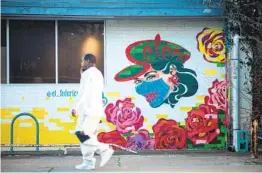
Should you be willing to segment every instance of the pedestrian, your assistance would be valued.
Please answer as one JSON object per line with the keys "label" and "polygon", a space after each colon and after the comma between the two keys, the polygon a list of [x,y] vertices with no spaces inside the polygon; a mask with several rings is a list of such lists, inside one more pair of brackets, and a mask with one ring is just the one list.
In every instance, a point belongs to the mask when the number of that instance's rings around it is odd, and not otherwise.
{"label": "pedestrian", "polygon": [[101,155],[101,160],[100,167],[103,167],[110,159],[114,152],[114,150],[109,147],[109,144],[101,143],[97,140],[97,131],[99,124],[101,118],[103,114],[103,108],[102,95],[104,84],[104,79],[102,74],[96,67],[96,57],[91,54],[86,54],[82,60],[80,74],[81,74],[80,85],[77,102],[72,110],[72,116],[79,115],[77,122],[75,133],[78,138],[80,142],[80,146],[83,157],[83,163],[75,167],[76,169],[93,170],[95,169],[95,165],[96,159],[94,158],[94,154],[97,153]]}

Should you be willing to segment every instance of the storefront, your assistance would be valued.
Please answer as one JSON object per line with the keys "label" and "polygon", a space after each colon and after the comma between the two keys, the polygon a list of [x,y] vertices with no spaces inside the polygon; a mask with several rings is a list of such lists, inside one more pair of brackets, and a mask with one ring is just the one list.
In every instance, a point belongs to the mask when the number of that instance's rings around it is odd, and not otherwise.
{"label": "storefront", "polygon": [[[210,9],[205,5],[199,3],[188,6],[189,1],[181,1],[174,3],[170,1],[163,3],[156,1],[131,1],[114,3],[106,6],[109,1],[104,1],[100,5],[93,3],[84,3],[82,8],[80,1],[62,6],[61,2],[56,4],[48,3],[27,3],[27,9],[21,9],[21,4],[26,5],[25,1],[20,1],[13,5],[10,1],[4,1],[2,9],[2,20],[1,103],[1,119],[2,133],[1,142],[6,145],[10,145],[10,127],[13,118],[21,112],[31,113],[38,120],[40,133],[39,140],[40,145],[77,144],[77,140],[73,133],[76,120],[70,116],[71,109],[76,99],[80,76],[79,71],[81,56],[87,53],[93,53],[98,59],[98,68],[103,72],[105,80],[105,88],[103,97],[105,114],[98,135],[98,139],[103,142],[114,143],[137,150],[176,149],[210,149],[226,147],[228,103],[227,98],[226,52],[223,31],[223,21],[220,17],[222,13],[218,7]],[[35,144],[36,125],[33,119],[23,115],[14,122],[14,144],[20,145]]]}

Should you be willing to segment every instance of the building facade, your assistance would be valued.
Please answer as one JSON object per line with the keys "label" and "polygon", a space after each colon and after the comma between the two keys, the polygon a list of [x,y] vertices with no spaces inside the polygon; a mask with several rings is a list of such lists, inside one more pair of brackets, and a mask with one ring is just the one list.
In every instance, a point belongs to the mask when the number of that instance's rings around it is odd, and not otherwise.
{"label": "building facade", "polygon": [[22,145],[35,144],[36,124],[32,118],[27,116],[19,117],[14,123],[13,137],[10,131],[12,121],[16,115],[24,112],[32,114],[36,118],[39,125],[39,145],[62,145],[79,144],[73,132],[77,120],[71,116],[71,110],[77,98],[80,75],[79,70],[82,55],[88,53],[94,54],[98,60],[98,68],[103,72],[105,80],[105,87],[103,95],[104,115],[98,134],[98,139],[103,142],[117,144],[136,150],[197,149],[213,149],[226,147],[228,127],[230,121],[228,101],[229,97],[227,64],[228,54],[226,49],[223,25],[222,11],[218,3],[211,7],[204,4],[200,1],[181,0],[177,1],[140,0],[120,1],[69,1],[39,1],[11,0],[2,2],[2,11],[1,106],[2,144],[9,145],[11,136],[15,145]]}

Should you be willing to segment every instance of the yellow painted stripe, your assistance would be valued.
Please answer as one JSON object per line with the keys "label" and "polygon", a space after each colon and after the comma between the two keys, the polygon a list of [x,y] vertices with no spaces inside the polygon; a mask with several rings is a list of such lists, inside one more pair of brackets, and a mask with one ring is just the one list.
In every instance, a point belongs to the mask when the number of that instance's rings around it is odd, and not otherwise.
{"label": "yellow painted stripe", "polygon": [[187,111],[185,112],[190,111],[192,110],[192,107],[180,107],[180,111]]}
{"label": "yellow painted stripe", "polygon": [[14,108],[16,107],[12,108],[8,108],[8,111],[13,112],[20,112],[20,108]]}
{"label": "yellow painted stripe", "polygon": [[1,110],[1,119],[10,119],[14,118],[14,114],[13,116],[12,113],[8,111]]}
{"label": "yellow painted stripe", "polygon": [[69,108],[61,107],[56,109],[58,110],[56,111],[61,112],[67,112],[71,110]]}
{"label": "yellow painted stripe", "polygon": [[37,114],[34,116],[38,119],[43,119],[49,114],[47,112],[43,114]]}
{"label": "yellow painted stripe", "polygon": [[100,129],[99,128],[98,133],[106,132],[105,129]]}
{"label": "yellow painted stripe", "polygon": [[57,122],[57,126],[63,127],[65,129],[72,129],[73,123],[71,122]]}
{"label": "yellow painted stripe", "polygon": [[53,123],[57,123],[57,124],[61,123],[60,120],[61,119],[57,119],[51,118],[50,117],[49,122]]}
{"label": "yellow painted stripe", "polygon": [[205,97],[204,95],[200,95],[195,97],[197,98],[195,99],[203,101]]}
{"label": "yellow painted stripe", "polygon": [[106,118],[101,118],[102,123],[106,123],[107,122]]}
{"label": "yellow painted stripe", "polygon": [[163,118],[165,119],[169,116],[166,114],[158,114],[157,113],[156,118],[160,119]]}
{"label": "yellow painted stripe", "polygon": [[181,126],[185,126],[185,121],[181,122],[180,123]]}
{"label": "yellow painted stripe", "polygon": [[46,108],[33,108],[31,113],[30,111],[31,115],[32,114],[36,117],[40,119],[43,119],[47,114],[48,116],[48,112],[44,109]]}
{"label": "yellow painted stripe", "polygon": [[148,125],[147,128],[147,130],[151,131],[152,130],[152,126],[150,125]]}
{"label": "yellow painted stripe", "polygon": [[[28,119],[19,119],[19,121],[17,122],[22,123],[31,123],[35,121],[31,118]],[[17,118],[17,120],[18,120],[18,119]]]}
{"label": "yellow painted stripe", "polygon": [[69,98],[69,102],[71,105],[75,103],[74,99],[71,97]]}
{"label": "yellow painted stripe", "polygon": [[44,116],[45,118],[48,114],[48,112],[44,112],[40,111],[41,112],[35,111],[31,111],[33,112],[28,112],[33,115],[38,119],[44,119]]}
{"label": "yellow painted stripe", "polygon": [[32,111],[35,112],[45,112],[45,108],[33,108]]}
{"label": "yellow painted stripe", "polygon": [[115,130],[116,129],[115,125],[111,124],[112,123],[107,123],[107,125],[110,129],[111,130]]}
{"label": "yellow painted stripe", "polygon": [[226,75],[227,74],[221,74],[221,78],[225,79]]}
{"label": "yellow painted stripe", "polygon": [[1,111],[7,111],[9,109],[5,108],[0,108]]}
{"label": "yellow painted stripe", "polygon": [[119,97],[120,95],[120,93],[118,92],[107,92],[106,95],[108,97]]}
{"label": "yellow painted stripe", "polygon": [[197,103],[196,106],[198,107],[202,104],[204,103]]}
{"label": "yellow painted stripe", "polygon": [[132,133],[135,135],[136,134],[138,134],[138,131],[133,131]]}
{"label": "yellow painted stripe", "polygon": [[136,98],[134,96],[131,96],[127,97],[132,99],[130,100],[135,100]]}
{"label": "yellow painted stripe", "polygon": [[213,69],[208,69],[210,70],[205,70],[204,73],[206,75],[217,75],[218,73],[218,71]]}

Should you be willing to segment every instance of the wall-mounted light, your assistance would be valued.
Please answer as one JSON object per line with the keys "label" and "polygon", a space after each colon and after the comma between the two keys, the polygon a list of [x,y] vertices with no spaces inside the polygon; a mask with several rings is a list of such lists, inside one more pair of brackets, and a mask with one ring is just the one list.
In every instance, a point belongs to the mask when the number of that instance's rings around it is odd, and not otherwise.
{"label": "wall-mounted light", "polygon": [[93,54],[98,58],[96,59],[100,59],[102,55],[103,52],[102,51],[103,48],[100,40],[97,36],[93,35],[88,35],[90,36],[87,36],[85,40],[83,42],[81,46],[81,55],[84,55],[89,53]]}

